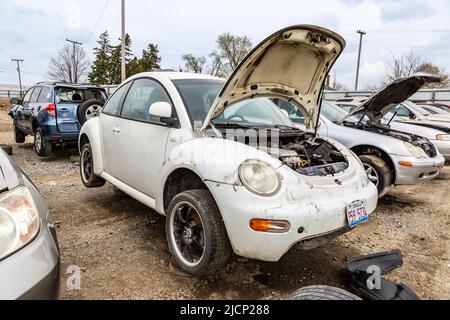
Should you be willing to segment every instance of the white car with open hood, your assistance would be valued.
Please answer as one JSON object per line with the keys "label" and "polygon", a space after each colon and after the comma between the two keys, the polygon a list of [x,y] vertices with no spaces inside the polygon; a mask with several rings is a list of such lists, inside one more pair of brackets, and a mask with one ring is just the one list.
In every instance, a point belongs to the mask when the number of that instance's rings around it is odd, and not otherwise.
{"label": "white car with open hood", "polygon": [[169,247],[178,265],[186,272],[195,275],[212,273],[226,264],[232,252],[243,257],[276,262],[295,245],[305,249],[311,249],[350,230],[363,221],[376,209],[378,196],[375,186],[370,184],[360,160],[346,148],[331,139],[319,138],[298,129],[269,98],[290,99],[306,116],[307,127],[314,128],[318,117],[318,101],[322,85],[330,69],[344,48],[345,42],[339,35],[319,27],[303,25],[286,28],[272,35],[254,49],[243,61],[228,81],[204,75],[170,72],[143,73],[126,80],[110,98],[99,117],[89,120],[82,128],[79,141],[82,181],[88,187],[100,187],[107,181],[166,217],[166,230]]}

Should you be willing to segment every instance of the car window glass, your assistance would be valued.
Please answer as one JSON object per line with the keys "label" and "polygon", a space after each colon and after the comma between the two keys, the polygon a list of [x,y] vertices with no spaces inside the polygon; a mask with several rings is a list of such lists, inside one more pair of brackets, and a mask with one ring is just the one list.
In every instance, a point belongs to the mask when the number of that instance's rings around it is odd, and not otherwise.
{"label": "car window glass", "polygon": [[149,107],[156,102],[166,102],[172,104],[171,101],[163,87],[156,81],[149,79],[139,79],[134,82],[129,91],[123,105],[121,116],[128,119],[147,122],[160,125],[164,125],[159,117],[154,117],[149,115]]}
{"label": "car window glass", "polygon": [[115,91],[105,105],[102,112],[108,114],[116,116],[120,115],[121,103],[123,100],[124,95],[127,93],[129,88],[131,84],[131,82],[129,82],[121,87]]}
{"label": "car window glass", "polygon": [[96,89],[85,89],[63,88],[59,88],[57,95],[57,103],[81,103],[85,101],[93,99],[102,101],[103,103],[105,100],[105,95],[102,90]]}
{"label": "car window glass", "polygon": [[287,101],[278,99],[274,99],[273,101],[275,102],[280,109],[286,111],[288,114],[290,119],[295,123],[304,124],[305,120],[305,118],[302,112]]}
{"label": "car window glass", "polygon": [[42,89],[42,87],[36,87],[33,92],[33,94],[32,94],[30,99],[30,103],[36,103],[38,99],[40,93]]}
{"label": "car window glass", "polygon": [[396,108],[397,114],[397,116],[404,117],[410,117],[410,111],[406,108],[403,106],[401,105]]}
{"label": "car window glass", "polygon": [[51,102],[49,101],[50,97],[50,88],[48,87],[44,87],[41,92],[39,96],[38,101],[40,103]]}
{"label": "car window glass", "polygon": [[29,90],[26,94],[23,99],[23,103],[22,104],[25,109],[28,105],[30,101],[31,96],[33,92],[34,88],[33,88]]}

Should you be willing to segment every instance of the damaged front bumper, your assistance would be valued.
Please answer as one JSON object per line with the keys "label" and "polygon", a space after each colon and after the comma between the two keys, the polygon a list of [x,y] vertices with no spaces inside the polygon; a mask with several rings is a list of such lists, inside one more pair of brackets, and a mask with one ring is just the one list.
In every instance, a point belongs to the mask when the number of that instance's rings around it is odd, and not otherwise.
{"label": "damaged front bumper", "polygon": [[[215,199],[222,214],[231,244],[236,254],[248,258],[272,262],[276,262],[296,244],[306,249],[310,249],[330,240],[334,237],[349,231],[346,209],[347,205],[356,200],[361,200],[365,202],[367,213],[371,213],[376,209],[378,197],[377,189],[371,182],[363,186],[358,175],[354,175],[339,184],[318,186],[303,184],[300,189],[298,183],[296,188],[289,182],[284,184],[282,191],[275,197],[260,197],[248,191],[245,187],[222,184],[215,182],[206,182]],[[258,232],[251,229],[250,224],[251,219],[264,219],[290,222],[290,230],[285,233],[272,233]]]}
{"label": "damaged front bumper", "polygon": [[[434,179],[439,175],[440,171],[445,165],[445,159],[440,153],[434,158],[422,159],[418,159],[413,157],[395,156],[392,157],[396,168],[396,185],[411,185],[416,184]],[[403,165],[408,163],[408,166]]]}

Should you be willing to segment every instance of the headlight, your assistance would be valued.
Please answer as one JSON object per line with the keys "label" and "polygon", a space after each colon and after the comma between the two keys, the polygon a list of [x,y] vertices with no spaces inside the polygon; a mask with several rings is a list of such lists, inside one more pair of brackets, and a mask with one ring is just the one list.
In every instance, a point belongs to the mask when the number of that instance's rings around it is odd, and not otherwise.
{"label": "headlight", "polygon": [[409,143],[404,143],[405,147],[409,153],[413,156],[417,158],[426,158],[427,156],[427,155],[423,149],[419,147],[417,147]]}
{"label": "headlight", "polygon": [[39,231],[40,219],[32,197],[29,191],[26,187],[19,187],[0,196],[0,260],[22,248],[30,242],[32,241]]}
{"label": "headlight", "polygon": [[264,162],[257,160],[248,160],[241,165],[239,172],[240,179],[244,186],[249,190],[254,193],[258,195],[265,196],[271,196],[275,194],[279,191],[281,186],[281,182],[277,174],[273,168],[269,165]]}
{"label": "headlight", "polygon": [[436,137],[437,140],[442,141],[450,141],[450,135],[442,134],[438,135]]}

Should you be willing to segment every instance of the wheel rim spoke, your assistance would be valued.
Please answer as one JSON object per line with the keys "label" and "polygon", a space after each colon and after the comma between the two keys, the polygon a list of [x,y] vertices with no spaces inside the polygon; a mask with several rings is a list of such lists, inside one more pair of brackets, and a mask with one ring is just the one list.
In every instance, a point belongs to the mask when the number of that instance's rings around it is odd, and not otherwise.
{"label": "wheel rim spoke", "polygon": [[202,222],[200,217],[193,206],[185,204],[177,208],[172,219],[172,231],[175,245],[177,246],[177,250],[184,260],[189,264],[197,264],[202,259],[205,250],[204,231]]}

